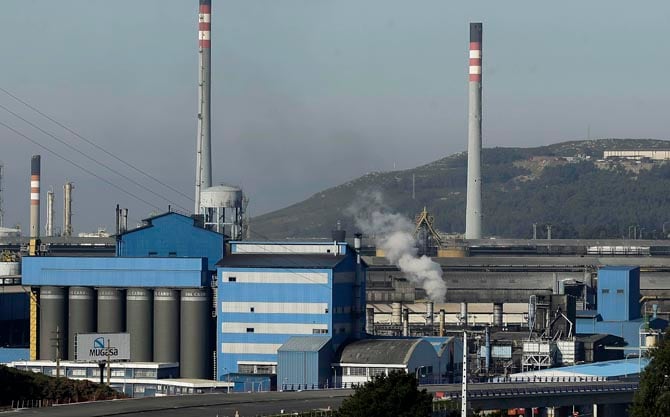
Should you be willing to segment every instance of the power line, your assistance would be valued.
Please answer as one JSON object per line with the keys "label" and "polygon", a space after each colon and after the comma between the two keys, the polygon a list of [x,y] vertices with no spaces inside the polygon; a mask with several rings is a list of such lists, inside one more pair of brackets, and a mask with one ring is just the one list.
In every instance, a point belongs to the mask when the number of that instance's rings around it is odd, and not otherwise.
{"label": "power line", "polygon": [[74,146],[68,143],[64,140],[45,130],[11,110],[0,103],[0,108],[1,108],[10,114],[21,120],[30,126],[38,130],[44,134],[52,138],[65,146],[69,149],[76,152],[101,166],[118,175],[137,186],[169,203],[171,203],[180,208],[186,210],[185,208],[173,202],[167,198],[134,180],[126,175],[88,155]]}
{"label": "power line", "polygon": [[121,187],[102,177],[62,155],[35,140],[1,121],[0,120],[0,125],[25,139],[65,161],[82,170],[92,176],[102,181],[124,193],[136,199],[157,210],[161,210],[161,208],[128,191]]}
{"label": "power line", "polygon": [[90,140],[67,126],[63,124],[41,111],[37,108],[13,94],[0,86],[0,90],[17,101],[45,118],[79,138],[94,147],[98,149],[119,162],[147,177],[185,198],[190,202],[194,201],[193,197],[188,196],[177,189],[163,182],[157,178],[135,166],[118,157],[101,146]]}

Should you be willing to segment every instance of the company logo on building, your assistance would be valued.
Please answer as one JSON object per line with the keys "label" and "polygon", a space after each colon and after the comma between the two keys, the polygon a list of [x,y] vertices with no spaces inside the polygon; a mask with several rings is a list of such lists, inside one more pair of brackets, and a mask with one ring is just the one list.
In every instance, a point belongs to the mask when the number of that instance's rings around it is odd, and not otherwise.
{"label": "company logo on building", "polygon": [[117,357],[119,352],[117,347],[109,346],[105,347],[105,341],[104,337],[99,337],[93,340],[93,348],[89,349],[89,356],[94,357]]}

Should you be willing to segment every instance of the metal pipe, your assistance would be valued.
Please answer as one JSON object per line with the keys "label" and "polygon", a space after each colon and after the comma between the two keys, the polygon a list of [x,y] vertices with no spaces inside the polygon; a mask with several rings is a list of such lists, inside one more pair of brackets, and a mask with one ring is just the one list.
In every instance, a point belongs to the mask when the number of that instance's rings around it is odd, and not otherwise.
{"label": "metal pipe", "polygon": [[432,301],[427,301],[426,304],[426,325],[432,326],[434,322],[434,305]]}
{"label": "metal pipe", "polygon": [[404,307],[403,312],[402,331],[402,335],[405,337],[409,337],[410,334],[409,329],[409,309]]}
{"label": "metal pipe", "polygon": [[200,213],[200,195],[202,190],[211,187],[211,140],[210,105],[211,83],[211,0],[199,0],[199,25],[198,29],[199,53],[198,96],[198,107],[196,153],[196,169],[195,214]]}
{"label": "metal pipe", "polygon": [[493,306],[493,325],[498,327],[502,327],[503,323],[503,303],[494,303]]}
{"label": "metal pipe", "polygon": [[121,222],[121,228],[123,233],[125,233],[128,229],[128,208],[123,208],[121,211],[122,215]]}
{"label": "metal pipe", "polygon": [[40,186],[41,164],[41,155],[34,155],[31,159],[30,197],[30,238],[39,238],[40,234]]}
{"label": "metal pipe", "polygon": [[439,336],[443,337],[445,335],[446,319],[446,313],[444,309],[439,310]]}
{"label": "metal pipe", "polygon": [[374,314],[374,308],[367,308],[366,311],[366,332],[371,335],[375,335]]}
{"label": "metal pipe", "polygon": [[467,177],[466,224],[465,239],[482,239],[482,206],[481,202],[482,194],[481,159],[482,135],[482,23],[470,23],[469,70],[469,99],[468,122],[468,154]]}
{"label": "metal pipe", "polygon": [[460,309],[460,316],[459,318],[461,326],[466,327],[467,327],[467,321],[468,323],[467,317],[468,313],[467,308],[467,303],[463,302],[461,302]]}
{"label": "metal pipe", "polygon": [[402,322],[402,303],[398,302],[394,302],[393,304],[392,302],[392,323],[395,324],[400,325]]}

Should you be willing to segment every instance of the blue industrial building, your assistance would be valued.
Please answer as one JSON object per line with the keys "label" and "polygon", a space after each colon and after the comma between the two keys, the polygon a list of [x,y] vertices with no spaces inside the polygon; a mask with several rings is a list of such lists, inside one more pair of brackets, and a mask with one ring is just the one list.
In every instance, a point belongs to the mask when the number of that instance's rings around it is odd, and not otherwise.
{"label": "blue industrial building", "polygon": [[121,234],[117,243],[117,256],[122,257],[197,257],[206,258],[209,271],[215,271],[215,264],[224,256],[224,235],[215,232],[202,227],[193,218],[173,212],[169,212],[143,220],[144,225],[140,227]]}
{"label": "blue industrial building", "polygon": [[291,338],[278,349],[278,369],[277,376],[278,384],[283,390],[304,389],[313,389],[334,387],[333,375],[331,363],[333,362],[334,354],[330,336],[297,336]]}
{"label": "blue industrial building", "polygon": [[358,338],[364,336],[365,286],[365,264],[344,244],[318,244],[300,245],[245,243],[231,243],[231,254],[223,258],[218,265],[217,346],[218,379],[224,380],[227,373],[277,373],[278,349],[294,336],[328,337],[333,351],[349,338]]}
{"label": "blue industrial building", "polygon": [[661,331],[667,327],[668,322],[655,316],[643,319],[640,315],[640,267],[626,266],[608,266],[598,269],[597,311],[583,311],[577,312],[576,327],[576,334],[609,334],[621,337],[626,341],[628,347],[637,349],[640,345],[640,339],[644,337],[644,332],[650,329]]}

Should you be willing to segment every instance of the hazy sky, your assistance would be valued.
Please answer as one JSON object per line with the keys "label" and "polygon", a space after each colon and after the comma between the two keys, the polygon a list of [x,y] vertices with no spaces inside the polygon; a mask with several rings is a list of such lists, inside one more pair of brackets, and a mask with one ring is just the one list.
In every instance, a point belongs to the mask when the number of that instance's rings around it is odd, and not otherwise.
{"label": "hazy sky", "polygon": [[[441,0],[213,0],[212,44],[213,68],[212,112],[214,181],[242,185],[250,199],[253,215],[273,210],[300,200],[325,187],[332,186],[369,172],[408,168],[466,149],[467,71],[468,22],[484,21],[484,146],[532,146],[586,137],[589,125],[592,137],[669,138],[670,83],[666,77],[670,64],[670,3],[666,1],[565,1],[559,2],[513,1],[456,2]],[[103,147],[191,196],[194,182],[197,75],[197,0],[3,0],[0,9],[0,85]],[[0,126],[0,159],[5,164],[4,190],[5,226],[20,223],[28,230],[30,155],[42,154],[42,201],[50,185],[56,190],[56,228],[62,225],[62,184],[67,180],[74,182],[74,232],[94,230],[97,225],[112,227],[115,203],[130,208],[131,223],[155,209],[126,195]],[[12,100],[0,91],[0,104],[165,196],[179,206],[192,210],[192,202],[127,170],[123,166]],[[0,109],[0,120],[162,209],[169,203],[143,191],[82,157]]]}

